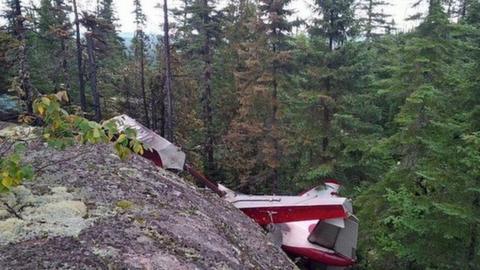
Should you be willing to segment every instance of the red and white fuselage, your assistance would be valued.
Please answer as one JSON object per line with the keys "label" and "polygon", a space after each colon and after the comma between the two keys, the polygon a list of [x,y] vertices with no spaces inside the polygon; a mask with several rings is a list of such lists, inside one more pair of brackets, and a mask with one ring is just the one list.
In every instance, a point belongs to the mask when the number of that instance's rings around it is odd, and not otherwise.
{"label": "red and white fuselage", "polygon": [[334,180],[328,180],[324,184],[305,192],[298,196],[271,196],[238,194],[222,186],[219,188],[227,193],[225,198],[262,226],[272,228],[281,232],[281,245],[285,252],[297,257],[303,257],[315,262],[331,266],[345,267],[352,266],[356,261],[355,252],[357,243],[358,227],[358,221],[353,214],[352,204],[349,199],[337,196],[340,185]]}

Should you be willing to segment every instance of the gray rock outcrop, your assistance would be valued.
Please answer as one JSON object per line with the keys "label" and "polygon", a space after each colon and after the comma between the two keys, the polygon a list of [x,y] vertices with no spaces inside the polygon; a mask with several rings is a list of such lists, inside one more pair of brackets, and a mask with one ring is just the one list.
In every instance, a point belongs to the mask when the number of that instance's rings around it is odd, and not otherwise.
{"label": "gray rock outcrop", "polygon": [[[294,265],[280,249],[271,243],[259,226],[231,205],[214,194],[197,188],[177,175],[154,166],[150,161],[138,156],[133,156],[124,162],[120,160],[109,145],[79,146],[60,151],[50,149],[40,142],[29,144],[25,161],[34,164],[38,173],[35,179],[0,196],[0,269],[296,269]],[[5,205],[14,208],[19,217],[14,216]]]}

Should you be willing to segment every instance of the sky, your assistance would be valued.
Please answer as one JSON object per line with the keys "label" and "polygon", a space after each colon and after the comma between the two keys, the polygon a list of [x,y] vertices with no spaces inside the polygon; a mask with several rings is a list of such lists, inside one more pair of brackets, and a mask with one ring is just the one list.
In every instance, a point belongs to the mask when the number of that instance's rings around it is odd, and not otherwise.
{"label": "sky", "polygon": [[[391,14],[397,24],[397,27],[402,31],[406,31],[414,27],[417,23],[413,22],[409,22],[405,21],[405,18],[419,11],[410,7],[415,0],[386,0],[392,5],[384,10],[387,14]],[[117,14],[119,26],[119,32],[131,33],[135,31],[136,27],[133,21],[133,0],[113,0]],[[155,8],[159,2],[164,2],[157,0],[141,0],[142,5],[147,18],[146,32],[151,33],[160,33],[162,30],[160,25],[163,20],[163,11],[159,8]],[[293,0],[289,8],[293,9],[296,13],[295,17],[309,20],[314,15],[311,6],[312,0]],[[77,0],[80,10],[88,9],[95,6],[96,0]],[[169,0],[169,8],[180,6],[181,1],[177,0]],[[35,3],[39,3],[39,0],[22,0],[27,3],[31,1]],[[1,0],[0,10],[4,9],[4,0]]]}
{"label": "sky", "polygon": [[[391,6],[386,9],[386,13],[391,14],[395,21],[398,25],[399,29],[405,31],[410,29],[417,24],[414,22],[409,22],[405,21],[405,18],[419,11],[411,8],[412,2],[416,2],[416,0],[387,0],[387,2],[391,3]],[[155,0],[141,0],[148,21],[147,26],[147,32],[157,33],[161,31],[160,24],[163,20],[163,11],[158,8],[153,8],[161,1]],[[136,26],[132,23],[133,19],[132,9],[133,11],[133,0],[114,0],[115,5],[117,10],[117,14],[120,19],[121,27],[121,32],[131,32],[135,31]],[[312,0],[293,0],[289,7],[295,11],[297,16],[303,19],[307,19],[312,18],[313,14],[311,6],[313,2]],[[179,6],[182,1],[174,0],[169,0],[169,8]],[[79,0],[86,2],[93,0]]]}

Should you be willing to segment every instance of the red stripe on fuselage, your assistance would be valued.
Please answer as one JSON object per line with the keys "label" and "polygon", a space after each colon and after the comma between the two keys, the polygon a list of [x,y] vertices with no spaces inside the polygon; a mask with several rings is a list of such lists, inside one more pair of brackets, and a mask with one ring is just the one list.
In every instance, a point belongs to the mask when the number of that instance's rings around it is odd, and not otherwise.
{"label": "red stripe on fuselage", "polygon": [[344,218],[348,216],[342,205],[314,205],[312,206],[285,206],[267,207],[245,208],[240,209],[247,215],[261,225],[265,225],[273,223],[282,223],[299,221],[310,220],[319,220],[337,218]]}
{"label": "red stripe on fuselage", "polygon": [[160,167],[164,167],[163,166],[160,156],[156,150],[149,150],[145,149],[143,155],[141,156],[152,161],[156,165]]}
{"label": "red stripe on fuselage", "polygon": [[301,247],[294,247],[282,245],[282,249],[286,252],[298,256],[306,257],[311,260],[317,262],[325,264],[331,266],[338,266],[345,267],[352,266],[356,262],[351,259],[335,253],[328,253],[317,250],[317,249]]}

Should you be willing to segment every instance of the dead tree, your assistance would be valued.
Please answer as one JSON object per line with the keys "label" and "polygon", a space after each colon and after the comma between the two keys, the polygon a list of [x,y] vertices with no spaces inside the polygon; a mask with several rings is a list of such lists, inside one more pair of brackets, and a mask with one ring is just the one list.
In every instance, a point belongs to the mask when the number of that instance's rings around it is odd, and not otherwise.
{"label": "dead tree", "polygon": [[80,21],[79,19],[77,5],[76,0],[72,0],[73,4],[73,8],[75,21],[76,46],[77,52],[77,66],[78,70],[79,90],[81,108],[83,112],[86,112],[87,108],[85,91],[85,87],[83,67],[82,49],[80,31]]}
{"label": "dead tree", "polygon": [[164,0],[163,10],[164,12],[164,57],[165,65],[164,76],[165,80],[164,87],[164,112],[163,119],[164,117],[163,125],[163,129],[165,133],[165,138],[170,141],[174,142],[174,137],[173,102],[172,83],[171,60],[170,47],[169,28],[168,11],[167,0]]}

